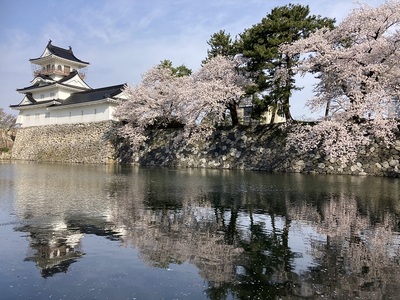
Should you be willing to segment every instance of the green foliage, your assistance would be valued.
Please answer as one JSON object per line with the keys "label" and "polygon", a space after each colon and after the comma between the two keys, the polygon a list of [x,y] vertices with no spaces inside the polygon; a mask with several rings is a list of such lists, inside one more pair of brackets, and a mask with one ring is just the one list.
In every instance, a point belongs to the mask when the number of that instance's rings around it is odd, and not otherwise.
{"label": "green foliage", "polygon": [[192,70],[188,68],[184,65],[181,65],[177,67],[173,67],[172,61],[166,59],[162,61],[161,61],[159,65],[160,66],[171,70],[173,75],[177,77],[179,77],[188,76],[192,74]]}
{"label": "green foliage", "polygon": [[238,53],[236,42],[233,42],[231,37],[229,33],[226,33],[223,29],[218,32],[213,34],[210,39],[207,43],[210,47],[210,48],[207,52],[207,58],[201,62],[204,64],[207,63],[209,60],[219,55],[221,55],[227,57],[231,57],[236,56],[234,55]]}
{"label": "green foliage", "polygon": [[[246,60],[245,72],[255,85],[246,92],[249,94],[255,94],[254,98],[254,110],[255,116],[259,116],[272,104],[281,106],[287,119],[291,119],[289,100],[294,90],[299,89],[295,85],[293,68],[297,65],[299,58],[299,54],[288,55],[279,51],[279,46],[285,43],[291,43],[297,40],[308,37],[313,32],[324,27],[333,28],[335,20],[313,15],[309,15],[310,11],[308,6],[295,5],[291,4],[274,8],[261,22],[244,31],[237,42],[237,51],[243,55]],[[277,72],[285,72],[286,77],[277,76]]]}

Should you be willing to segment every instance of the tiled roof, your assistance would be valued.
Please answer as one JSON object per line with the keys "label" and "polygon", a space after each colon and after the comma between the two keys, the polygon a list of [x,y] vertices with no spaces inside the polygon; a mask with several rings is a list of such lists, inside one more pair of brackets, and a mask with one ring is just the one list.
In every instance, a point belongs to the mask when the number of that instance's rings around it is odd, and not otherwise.
{"label": "tiled roof", "polygon": [[58,79],[58,83],[61,83],[66,81],[74,77],[79,74],[78,71],[74,70],[75,71],[71,71],[70,74],[64,77],[59,80]]}
{"label": "tiled roof", "polygon": [[[83,89],[83,88],[75,86],[63,84],[63,83],[72,78],[78,74],[77,70],[73,71],[68,75],[57,81],[52,81],[54,82],[43,85],[40,86],[39,83],[36,83],[30,86],[19,89],[15,89],[17,90],[15,91],[22,92],[28,91],[36,89],[40,87],[49,86],[57,84],[57,83],[67,87],[70,87],[78,89]],[[45,77],[47,76],[37,75],[45,79],[49,79],[53,80],[50,78]]]}
{"label": "tiled roof", "polygon": [[[16,89],[16,91],[21,92],[28,91],[39,87],[39,83],[36,83],[30,86],[18,89]],[[51,85],[54,84],[53,82]]]}
{"label": "tiled roof", "polygon": [[11,108],[25,107],[30,106],[34,106],[32,107],[45,104],[55,102],[53,101],[57,101],[53,99],[51,100],[39,101],[41,102],[39,102],[33,99],[34,102],[31,104],[25,104],[19,105],[21,104],[13,105],[8,106]]}
{"label": "tiled roof", "polygon": [[[74,93],[64,100],[56,99],[49,100],[43,101],[36,101],[32,98],[32,104],[14,105],[10,105],[11,108],[24,107],[31,106],[40,105],[57,101],[57,103],[49,106],[59,106],[75,104],[101,100],[107,98],[111,98],[117,95],[123,91],[125,84],[118,85],[88,90]],[[26,94],[31,101],[31,98],[29,98],[30,94]]]}
{"label": "tiled roof", "polygon": [[33,97],[31,93],[29,93],[25,96],[29,99],[28,100],[32,102],[33,104],[37,102]]}
{"label": "tiled roof", "polygon": [[[89,64],[89,62],[86,62],[79,59],[74,55],[71,47],[68,48],[70,49],[66,49],[52,45],[51,40],[49,40],[47,47],[48,50],[54,55],[68,60],[77,62],[85,64]],[[30,61],[33,61],[39,59],[41,58],[36,58],[34,59],[30,59]]]}
{"label": "tiled roof", "polygon": [[110,98],[122,92],[124,88],[125,84],[121,84],[119,85],[111,86],[79,92],[71,94],[69,97],[62,102],[62,105],[66,105],[94,101],[101,100],[106,98]]}
{"label": "tiled roof", "polygon": [[44,75],[39,73],[34,79],[37,77],[39,77],[46,80],[51,80],[55,81],[48,75]]}

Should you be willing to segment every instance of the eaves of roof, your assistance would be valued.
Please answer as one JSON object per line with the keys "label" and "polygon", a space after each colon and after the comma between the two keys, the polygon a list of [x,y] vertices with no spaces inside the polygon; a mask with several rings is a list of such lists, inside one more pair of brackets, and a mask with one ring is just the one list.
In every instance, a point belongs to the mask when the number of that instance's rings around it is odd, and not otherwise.
{"label": "eaves of roof", "polygon": [[[66,49],[52,45],[50,40],[46,48],[48,49],[50,53],[57,57],[59,57],[67,60],[76,62],[84,64],[89,65],[89,62],[86,62],[79,59],[74,55],[71,47],[68,49]],[[31,63],[32,62],[42,59],[44,57],[40,57],[38,58],[30,59]]]}
{"label": "eaves of roof", "polygon": [[40,102],[34,101],[36,102],[31,104],[17,105],[10,105],[9,107],[13,109],[21,110],[34,108],[47,107],[54,105],[59,105],[61,100],[56,101],[58,100],[51,99],[53,100],[41,101]]}
{"label": "eaves of roof", "polygon": [[39,74],[35,76],[31,81],[31,82],[36,81],[34,80],[40,78],[43,79],[45,81],[55,81],[48,75]]}
{"label": "eaves of roof", "polygon": [[42,107],[44,106],[53,109],[61,108],[67,106],[76,106],[96,104],[106,102],[113,103],[117,103],[119,99],[113,98],[124,91],[125,84],[118,85],[83,91],[74,93],[64,100],[59,99],[57,100],[53,99],[53,100],[42,101],[38,102],[33,99],[34,102],[31,104],[17,105],[11,105],[10,108],[21,109],[26,109],[36,107]]}
{"label": "eaves of roof", "polygon": [[100,100],[102,99],[111,98],[117,95],[122,92],[125,86],[125,84],[121,84],[119,85],[111,86],[79,92],[71,94],[68,98],[63,101],[62,105],[66,105],[70,104],[81,103]]}
{"label": "eaves of roof", "polygon": [[72,86],[74,85],[69,85],[57,82],[39,86],[38,84],[35,84],[31,86],[20,89],[18,89],[15,91],[22,93],[32,92],[33,90],[40,91],[40,90],[44,90],[55,87],[65,88],[66,89],[76,91],[81,91],[86,90],[86,89],[82,87]]}
{"label": "eaves of roof", "polygon": [[83,102],[71,103],[62,103],[51,105],[46,108],[49,110],[56,110],[73,107],[78,107],[83,106],[87,107],[88,106],[95,105],[103,103],[118,103],[118,101],[113,99],[108,98],[105,98],[97,100]]}
{"label": "eaves of roof", "polygon": [[71,79],[76,76],[80,76],[79,75],[78,71],[74,70],[75,71],[71,71],[70,74],[64,77],[57,81],[60,83],[67,81]]}
{"label": "eaves of roof", "polygon": [[[50,83],[44,85],[40,85],[36,83],[30,86],[19,89],[16,89],[17,92],[24,93],[29,91],[36,90],[46,89],[50,87],[59,86],[63,86],[73,90],[78,91],[86,90],[86,88],[65,84],[62,82],[65,82],[71,79],[76,76],[79,76],[77,71],[72,71],[69,75],[57,81],[54,81]],[[47,80],[50,79],[45,76],[39,76]]]}

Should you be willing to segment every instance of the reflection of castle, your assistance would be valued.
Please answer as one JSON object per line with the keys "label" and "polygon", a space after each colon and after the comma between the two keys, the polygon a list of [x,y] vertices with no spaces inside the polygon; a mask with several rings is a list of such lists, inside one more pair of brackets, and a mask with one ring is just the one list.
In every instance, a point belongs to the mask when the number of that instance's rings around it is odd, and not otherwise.
{"label": "reflection of castle", "polygon": [[[112,170],[107,165],[99,177],[98,167],[88,166],[77,169],[73,166],[61,165],[46,165],[18,164],[18,180],[15,191],[17,213],[20,219],[28,224],[14,230],[28,233],[29,248],[27,261],[34,261],[44,277],[48,277],[60,272],[66,272],[71,264],[75,262],[84,254],[82,249],[81,240],[85,234],[93,234],[119,240],[122,233],[107,219],[110,208],[107,199],[108,191],[104,189],[103,175],[107,177]],[[79,170],[79,174],[74,172]]]}
{"label": "reflection of castle", "polygon": [[26,225],[15,230],[29,233],[28,237],[30,249],[28,256],[24,261],[31,261],[35,262],[40,271],[42,276],[46,278],[52,276],[57,273],[67,272],[70,265],[75,262],[84,255],[82,247],[81,241],[85,234],[92,234],[100,236],[104,236],[113,240],[120,240],[120,233],[113,230],[113,225],[108,223],[103,219],[91,220],[88,222],[84,219],[77,221],[75,220],[50,224],[43,224],[35,223],[31,225]]}
{"label": "reflection of castle", "polygon": [[77,231],[71,230],[65,227],[61,228],[51,227],[53,228],[43,228],[35,224],[36,225],[27,225],[17,229],[18,231],[27,232],[29,233],[28,238],[32,254],[25,260],[35,262],[43,277],[48,277],[61,272],[67,272],[69,266],[80,258],[83,254],[81,250],[81,245],[80,241],[83,235]]}

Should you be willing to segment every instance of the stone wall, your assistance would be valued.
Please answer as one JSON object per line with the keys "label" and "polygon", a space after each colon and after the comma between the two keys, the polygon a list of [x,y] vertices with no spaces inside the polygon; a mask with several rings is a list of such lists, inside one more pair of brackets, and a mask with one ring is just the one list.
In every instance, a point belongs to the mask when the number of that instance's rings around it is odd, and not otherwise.
{"label": "stone wall", "polygon": [[318,152],[301,155],[284,151],[285,131],[281,125],[236,128],[229,130],[219,130],[210,139],[190,145],[183,143],[176,145],[173,141],[179,133],[178,129],[155,130],[150,132],[148,140],[139,151],[133,153],[124,141],[115,142],[115,124],[109,120],[108,122],[89,123],[22,128],[18,131],[12,151],[12,159],[55,162],[80,163],[110,163],[114,162],[147,166],[236,169],[276,172],[298,172],[305,173],[367,175],[400,177],[400,139],[396,140],[394,146],[388,149],[376,144],[360,149],[357,160],[352,163],[343,164],[333,159],[326,158],[323,154]]}
{"label": "stone wall", "polygon": [[173,141],[177,134],[177,130],[160,130],[152,131],[149,139],[139,152],[133,153],[129,151],[127,147],[120,147],[118,153],[118,161],[122,163],[130,163],[149,166],[185,167],[192,168],[212,168],[235,169],[254,170],[276,172],[293,172],[327,174],[338,174],[367,175],[400,177],[400,139],[396,141],[394,146],[388,149],[376,144],[360,149],[357,161],[344,164],[332,159],[328,159],[318,152],[301,155],[285,152],[284,147],[285,133],[279,125],[273,126],[261,126],[249,128],[238,128],[227,131],[217,131],[213,137],[206,141],[200,141],[195,145],[174,145]]}
{"label": "stone wall", "polygon": [[113,129],[113,124],[110,120],[104,122],[57,125],[41,126],[35,127],[19,128],[16,137],[12,150],[12,159],[38,161],[73,163],[108,163],[113,162],[114,154],[114,148],[111,143],[109,136]]}

